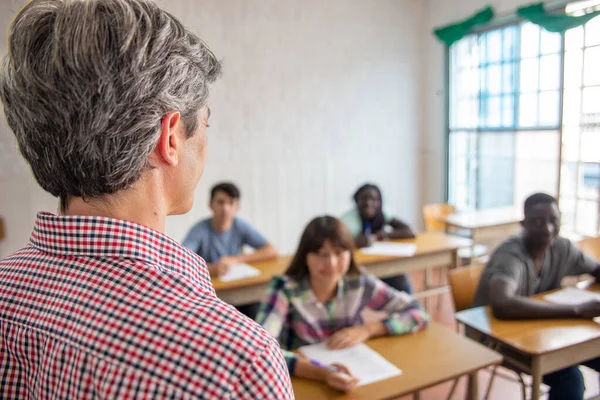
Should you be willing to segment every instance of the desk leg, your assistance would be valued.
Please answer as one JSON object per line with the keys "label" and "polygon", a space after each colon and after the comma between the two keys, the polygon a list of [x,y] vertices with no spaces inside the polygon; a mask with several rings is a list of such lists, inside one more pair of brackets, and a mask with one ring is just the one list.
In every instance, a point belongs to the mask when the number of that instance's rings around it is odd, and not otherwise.
{"label": "desk leg", "polygon": [[414,392],[413,397],[414,400],[420,400],[420,392],[416,391],[418,392]]}
{"label": "desk leg", "polygon": [[468,388],[467,398],[470,400],[478,400],[479,396],[478,377],[478,371],[476,371],[469,375]]}
{"label": "desk leg", "polygon": [[532,358],[532,376],[531,399],[534,400],[538,400],[540,396],[540,387],[542,382],[541,365],[541,360],[539,356]]}
{"label": "desk leg", "polygon": [[471,251],[471,258],[470,262],[471,266],[475,264],[476,261],[475,252],[476,245],[479,232],[478,229],[473,229],[471,235],[472,242]]}

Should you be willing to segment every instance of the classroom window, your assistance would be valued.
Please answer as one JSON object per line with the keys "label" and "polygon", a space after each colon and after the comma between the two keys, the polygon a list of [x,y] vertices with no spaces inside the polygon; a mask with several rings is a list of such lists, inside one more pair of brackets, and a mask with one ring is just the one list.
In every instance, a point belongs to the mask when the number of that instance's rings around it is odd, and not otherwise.
{"label": "classroom window", "polygon": [[[600,16],[579,28],[569,30],[565,35],[549,32],[531,23],[519,22],[496,29],[466,36],[450,48],[449,77],[448,201],[460,210],[520,206],[528,195],[540,191],[558,196],[563,216],[563,226],[566,231],[586,235],[597,235],[600,231],[600,74]],[[598,2],[573,2],[566,10],[576,16],[584,7],[598,9]]]}

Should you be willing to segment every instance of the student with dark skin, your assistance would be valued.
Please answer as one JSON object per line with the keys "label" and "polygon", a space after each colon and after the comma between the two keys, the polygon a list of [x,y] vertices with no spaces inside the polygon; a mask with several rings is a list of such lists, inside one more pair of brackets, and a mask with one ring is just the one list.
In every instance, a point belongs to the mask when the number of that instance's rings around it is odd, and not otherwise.
{"label": "student with dark skin", "polygon": [[[565,276],[589,274],[600,280],[600,263],[586,256],[568,240],[559,236],[560,224],[560,213],[557,202],[553,197],[543,193],[537,193],[527,198],[524,208],[523,232],[519,235],[506,240],[492,255],[482,274],[473,306],[490,305],[495,316],[504,319],[594,318],[600,316],[600,301],[595,300],[576,305],[555,304],[530,298],[530,296],[560,287],[560,283]],[[562,399],[560,400],[582,399],[585,388],[582,375],[577,365],[543,376],[543,382],[550,386],[549,400]],[[600,358],[581,363],[600,372]]]}
{"label": "student with dark skin", "polygon": [[[341,218],[342,222],[348,227],[355,240],[355,246],[358,248],[367,247],[377,240],[396,239],[413,238],[415,235],[409,226],[400,220],[386,214],[383,210],[383,202],[380,189],[375,185],[369,183],[360,187],[353,196],[356,207],[344,214]],[[404,291],[410,294],[412,291],[411,283],[405,274],[400,275],[383,279],[385,283],[400,291]]]}

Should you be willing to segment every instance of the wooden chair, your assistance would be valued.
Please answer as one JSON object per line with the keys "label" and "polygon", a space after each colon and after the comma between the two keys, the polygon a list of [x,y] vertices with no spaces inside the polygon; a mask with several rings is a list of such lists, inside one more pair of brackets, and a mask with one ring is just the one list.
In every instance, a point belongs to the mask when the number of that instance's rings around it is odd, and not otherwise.
{"label": "wooden chair", "polygon": [[[476,264],[471,266],[452,270],[448,272],[448,279],[453,300],[454,306],[456,312],[462,311],[472,307],[479,281],[485,266],[484,264]],[[526,400],[526,384],[523,378],[523,372],[511,365],[503,363],[503,366],[515,372],[518,377],[518,381],[521,385],[523,400]],[[493,381],[497,373],[497,367],[493,367],[492,374],[484,398],[487,399],[491,391]],[[458,383],[458,378],[454,383],[448,396],[448,400],[451,398]],[[512,380],[515,378],[508,377],[507,378]],[[459,326],[459,331],[462,330]]]}
{"label": "wooden chair", "polygon": [[[427,232],[433,232],[446,231],[446,225],[443,219],[448,216],[454,214],[456,211],[453,205],[445,203],[440,203],[438,204],[429,204],[424,206],[422,210],[425,227]],[[462,261],[467,260],[469,264],[473,257],[477,258],[486,256],[488,252],[487,246],[475,244],[472,248],[463,248],[458,251],[458,256]],[[470,233],[459,231],[448,232],[463,237],[468,237]],[[482,260],[478,260],[478,262],[482,262]]]}
{"label": "wooden chair", "polygon": [[589,237],[591,238],[586,238],[579,241],[576,244],[581,250],[584,253],[596,259],[596,260],[600,260],[600,237]]}
{"label": "wooden chair", "polygon": [[485,265],[483,264],[477,264],[472,266],[450,270],[448,273],[448,279],[454,304],[455,310],[457,312],[471,308],[473,303],[478,284]]}
{"label": "wooden chair", "polygon": [[446,225],[442,219],[446,217],[455,213],[456,211],[454,206],[446,203],[439,204],[433,204],[425,205],[422,211],[425,224],[426,231],[430,232],[441,231],[445,231]]}

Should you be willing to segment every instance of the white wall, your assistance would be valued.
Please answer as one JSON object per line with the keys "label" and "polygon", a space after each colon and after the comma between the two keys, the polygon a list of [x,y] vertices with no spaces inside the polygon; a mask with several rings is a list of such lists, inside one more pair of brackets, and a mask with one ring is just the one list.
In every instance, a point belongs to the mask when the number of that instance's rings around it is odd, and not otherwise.
{"label": "white wall", "polygon": [[[422,0],[286,0],[240,0],[227,2],[220,0],[162,0],[161,4],[201,36],[224,62],[224,75],[214,88],[211,99],[212,114],[209,132],[209,158],[205,173],[197,190],[196,203],[189,215],[169,218],[167,232],[180,241],[190,226],[198,219],[208,215],[208,190],[215,181],[226,179],[238,182],[242,192],[242,215],[270,237],[283,252],[293,251],[302,228],[312,216],[324,213],[339,214],[351,206],[350,197],[354,189],[366,180],[382,185],[387,210],[415,225],[420,223],[421,186],[419,168],[424,165],[419,158],[419,137],[422,127],[423,82],[422,49],[424,37],[423,10],[427,4]],[[55,211],[55,200],[42,192],[16,154],[12,138],[2,120],[0,127],[0,213],[6,220],[7,239],[0,243],[0,257],[26,244],[36,211],[41,209]],[[0,0],[0,36],[4,34],[21,1]]]}

